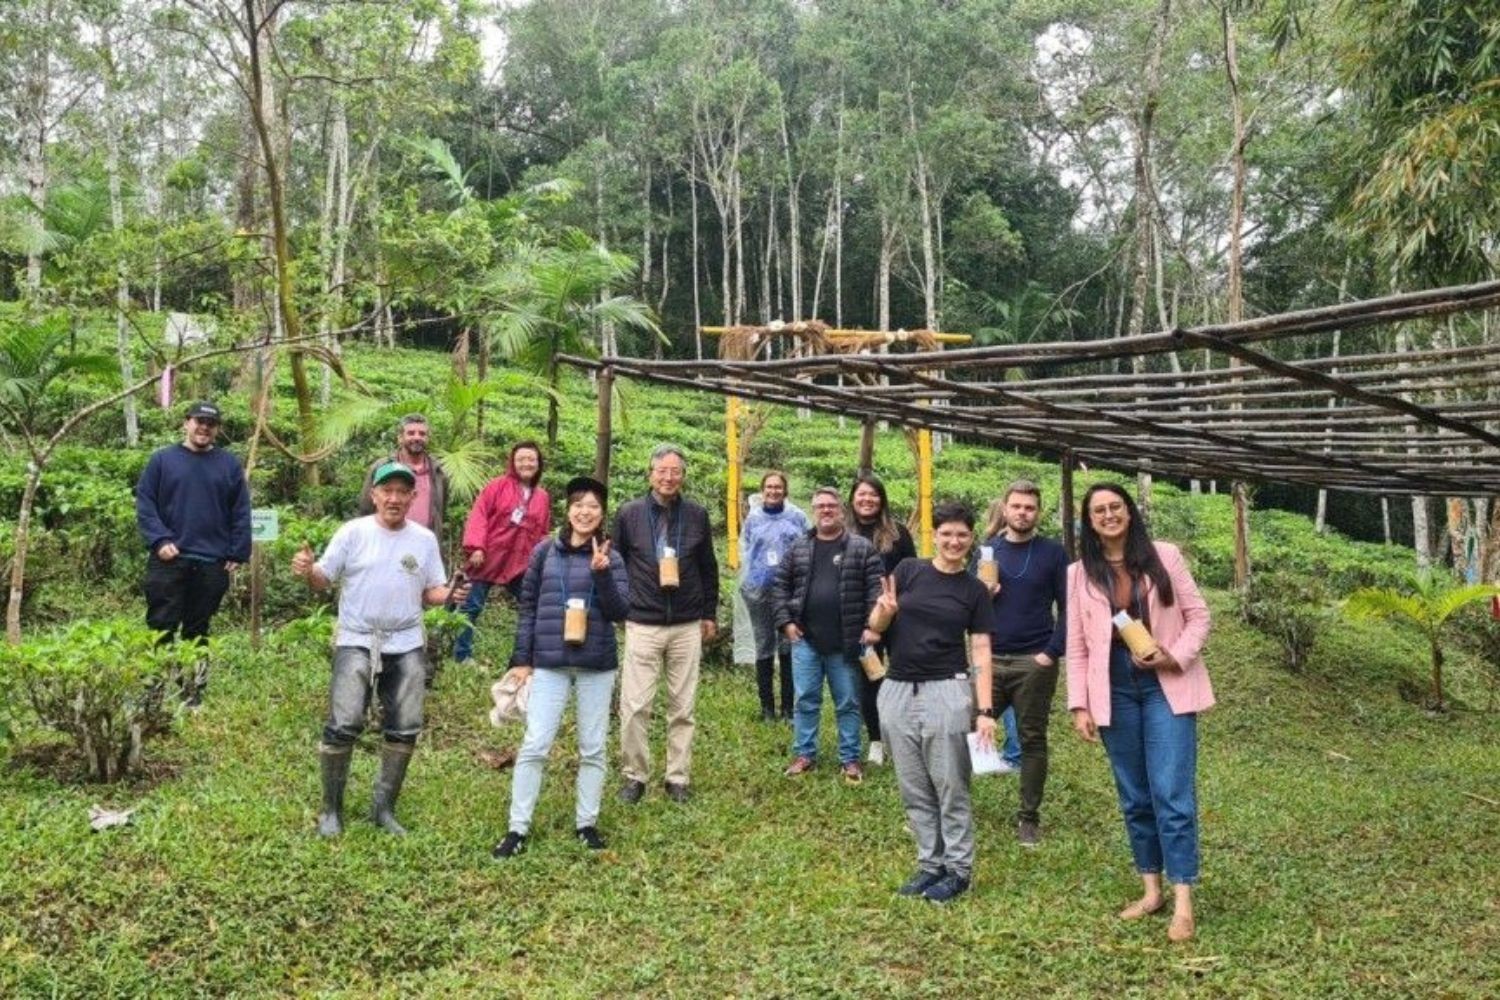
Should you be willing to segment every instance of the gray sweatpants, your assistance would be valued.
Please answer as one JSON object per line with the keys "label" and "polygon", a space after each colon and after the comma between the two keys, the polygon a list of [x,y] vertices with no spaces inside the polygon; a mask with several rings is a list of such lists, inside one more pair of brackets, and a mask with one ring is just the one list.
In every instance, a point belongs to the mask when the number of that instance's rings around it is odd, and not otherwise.
{"label": "gray sweatpants", "polygon": [[965,738],[972,728],[973,686],[968,677],[919,682],[903,681],[887,677],[879,692],[878,703],[883,738],[896,772],[901,796],[917,846],[918,867],[935,872],[940,868],[971,879],[974,860],[974,840],[970,796],[971,762]]}

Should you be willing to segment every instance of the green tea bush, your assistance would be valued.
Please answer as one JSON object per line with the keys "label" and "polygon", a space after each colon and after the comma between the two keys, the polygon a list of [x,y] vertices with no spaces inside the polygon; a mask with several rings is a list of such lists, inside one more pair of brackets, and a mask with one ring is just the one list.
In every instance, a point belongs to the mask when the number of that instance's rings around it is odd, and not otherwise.
{"label": "green tea bush", "polygon": [[212,650],[185,643],[158,644],[158,633],[139,622],[126,620],[81,622],[39,639],[0,649],[0,688],[13,688],[12,704],[19,699],[41,725],[69,735],[88,763],[90,776],[97,781],[115,781],[139,769],[146,740],[171,730],[175,701],[169,692],[189,673],[200,655],[210,655]]}
{"label": "green tea bush", "polygon": [[1293,674],[1302,672],[1322,630],[1330,618],[1327,592],[1318,578],[1280,572],[1262,572],[1254,575],[1239,599],[1241,616],[1251,626],[1276,642],[1282,654],[1282,665]]}

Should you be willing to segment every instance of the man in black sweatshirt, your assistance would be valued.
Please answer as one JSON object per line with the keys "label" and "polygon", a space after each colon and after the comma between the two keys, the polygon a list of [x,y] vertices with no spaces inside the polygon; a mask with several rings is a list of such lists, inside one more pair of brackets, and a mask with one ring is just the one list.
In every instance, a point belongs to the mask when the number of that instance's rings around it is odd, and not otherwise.
{"label": "man in black sweatshirt", "polygon": [[[221,422],[220,408],[209,402],[196,402],[187,410],[183,444],[161,449],[151,456],[136,488],[137,525],[149,555],[145,585],[148,625],[162,632],[164,641],[179,635],[184,640],[197,641],[208,635],[210,618],[217,611],[229,585],[230,573],[250,558],[250,495],[242,466],[234,456],[214,446]],[[191,709],[199,706],[207,682],[208,660],[200,658],[194,678],[183,683],[183,697]]]}
{"label": "man in black sweatshirt", "polygon": [[667,689],[667,746],[664,790],[667,796],[678,803],[688,800],[695,702],[703,644],[714,637],[720,580],[706,508],[681,496],[687,466],[681,449],[665,444],[654,449],[649,466],[650,493],[622,505],[613,524],[612,541],[625,562],[629,584],[630,609],[626,622],[626,646],[619,700],[621,726],[620,739],[623,779],[618,798],[629,805],[640,801],[650,776],[651,760],[647,733],[658,681],[664,676]]}

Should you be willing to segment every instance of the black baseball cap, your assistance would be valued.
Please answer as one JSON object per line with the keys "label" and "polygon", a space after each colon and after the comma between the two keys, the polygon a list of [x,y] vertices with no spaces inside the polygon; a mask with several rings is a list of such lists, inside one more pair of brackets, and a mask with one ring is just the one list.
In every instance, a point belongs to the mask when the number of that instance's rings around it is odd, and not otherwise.
{"label": "black baseball cap", "polygon": [[569,497],[579,492],[589,492],[594,494],[602,506],[607,506],[607,497],[608,491],[605,485],[592,477],[584,476],[577,476],[568,481],[565,488],[565,496]]}
{"label": "black baseball cap", "polygon": [[220,409],[213,402],[203,401],[194,402],[188,409],[187,417],[209,421],[220,422],[222,418]]}

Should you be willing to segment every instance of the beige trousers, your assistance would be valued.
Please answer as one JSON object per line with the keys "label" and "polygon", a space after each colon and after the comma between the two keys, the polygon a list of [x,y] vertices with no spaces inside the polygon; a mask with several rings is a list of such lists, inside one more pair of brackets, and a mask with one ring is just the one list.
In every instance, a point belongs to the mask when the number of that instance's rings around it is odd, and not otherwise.
{"label": "beige trousers", "polygon": [[665,673],[667,693],[667,740],[665,781],[685,785],[690,782],[691,744],[695,727],[694,710],[702,650],[701,624],[695,621],[662,627],[626,622],[626,649],[620,689],[620,742],[623,775],[629,780],[649,782],[651,765],[648,731],[659,678]]}

